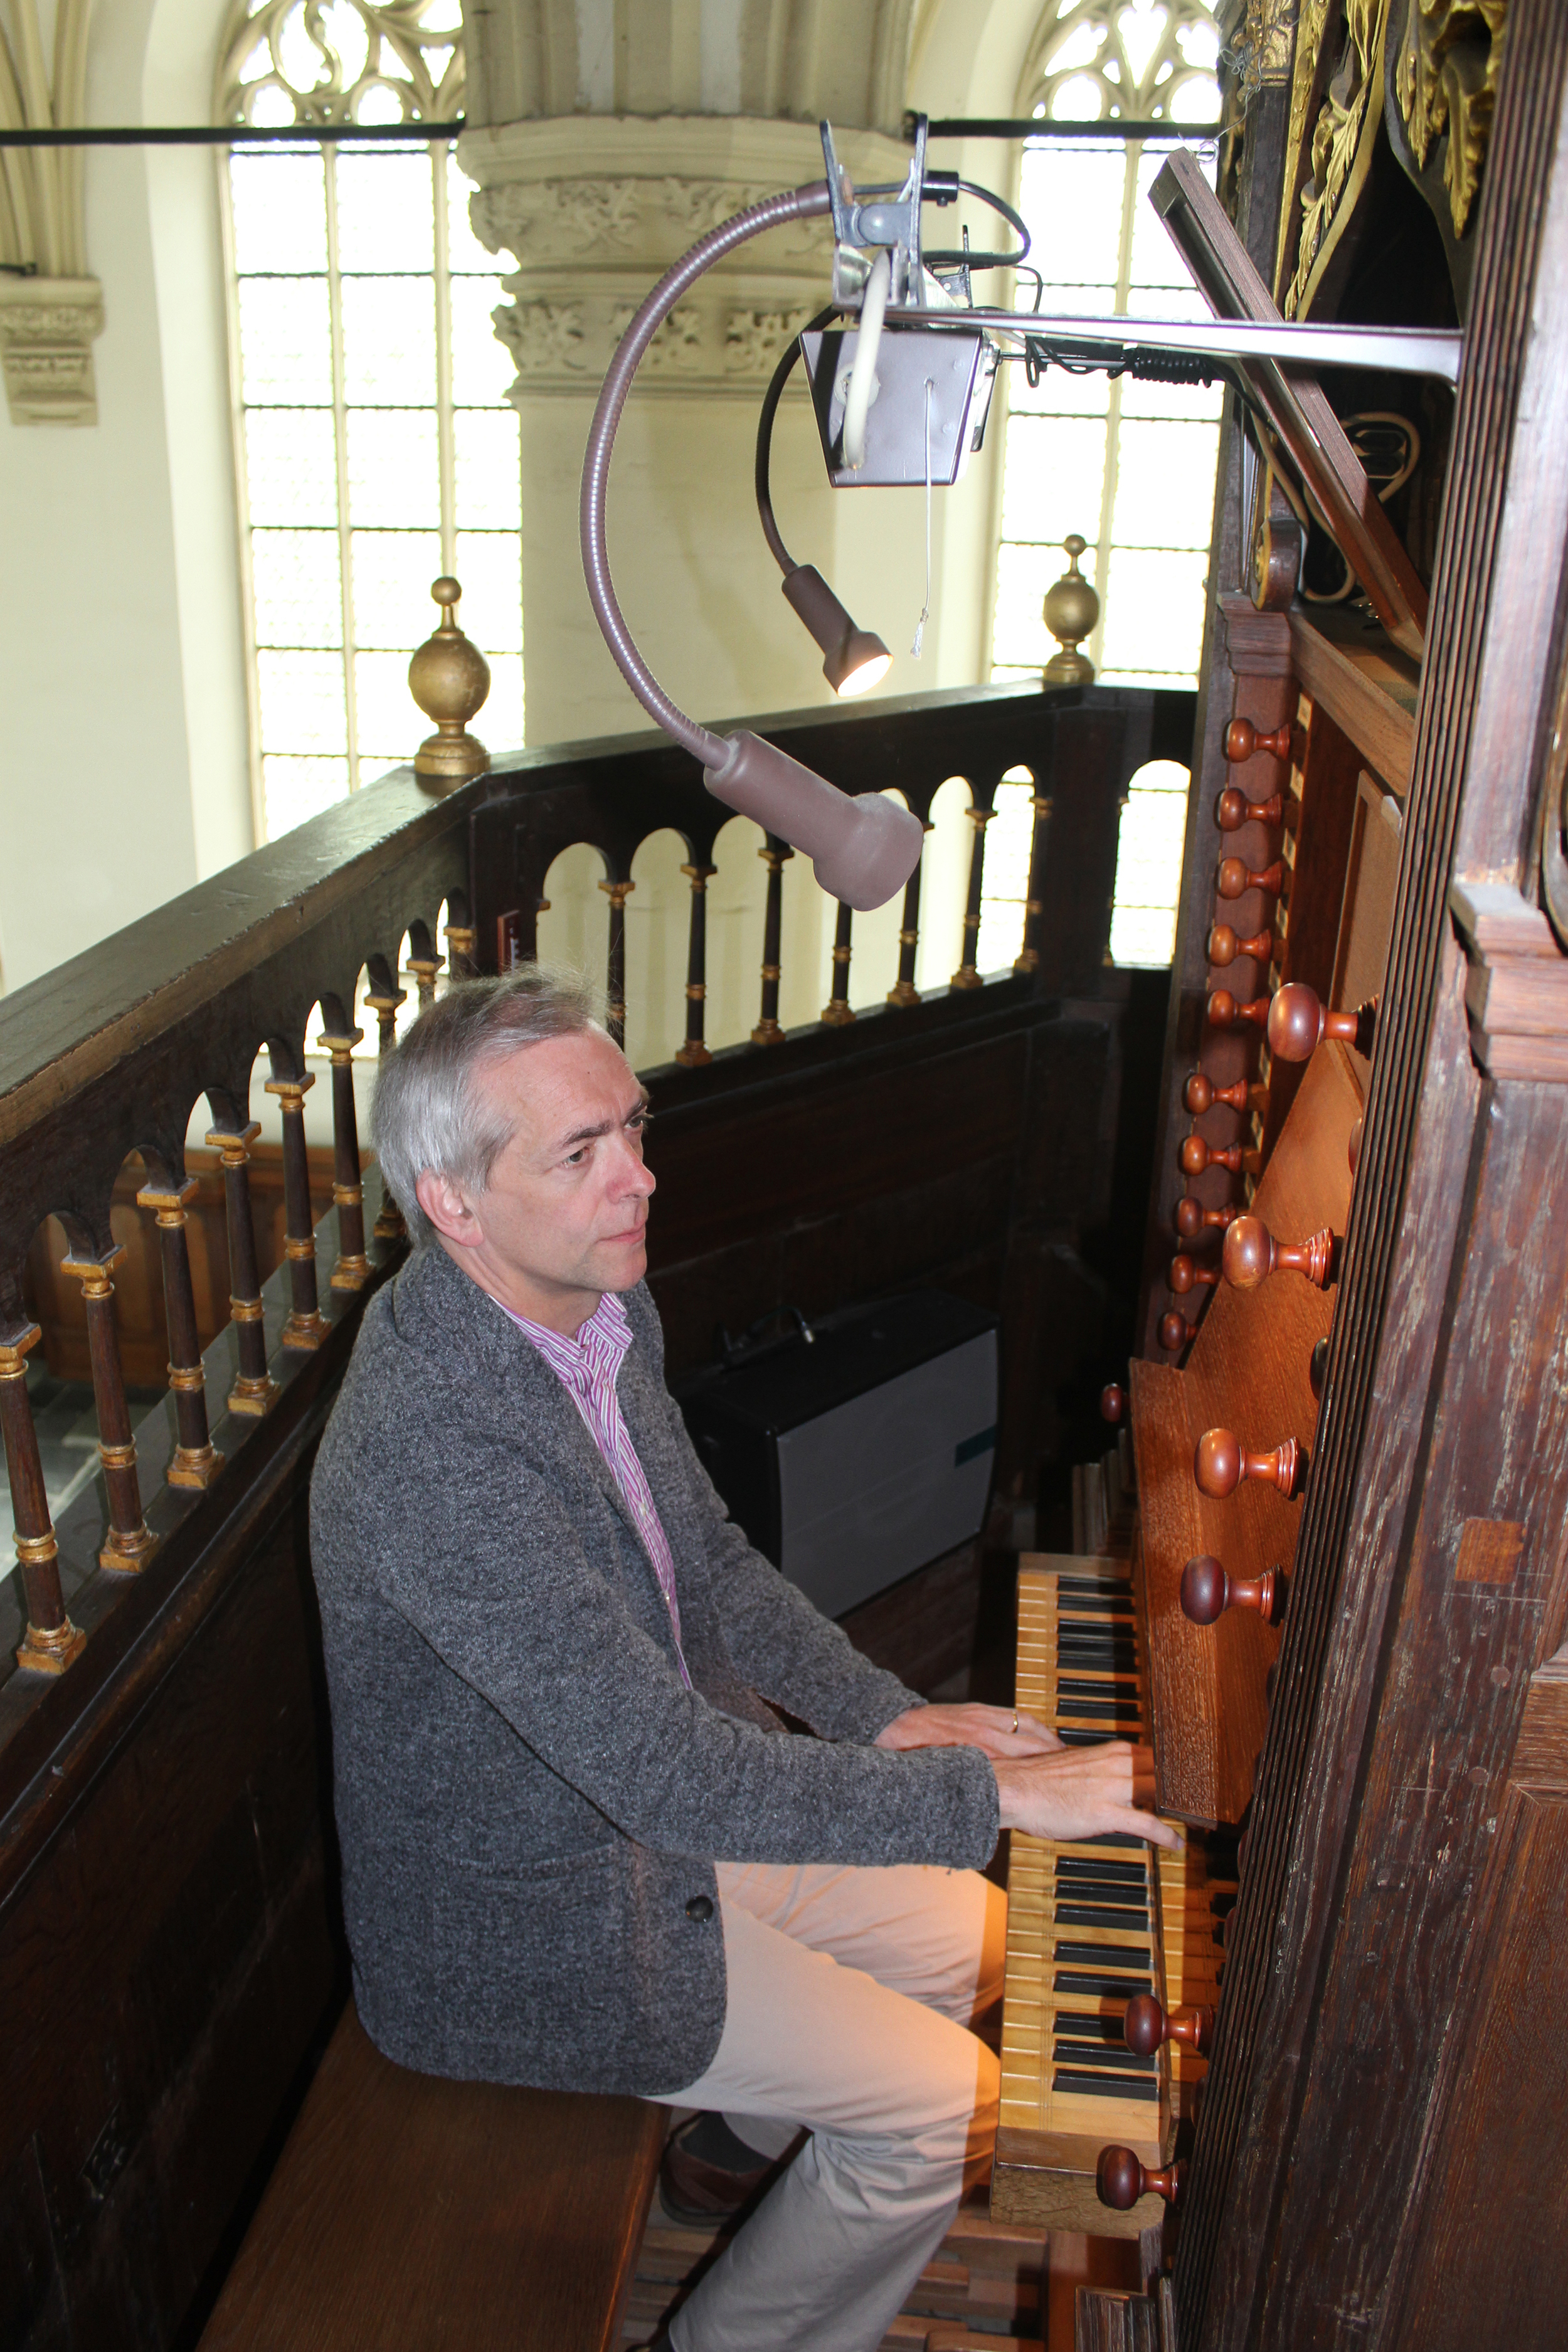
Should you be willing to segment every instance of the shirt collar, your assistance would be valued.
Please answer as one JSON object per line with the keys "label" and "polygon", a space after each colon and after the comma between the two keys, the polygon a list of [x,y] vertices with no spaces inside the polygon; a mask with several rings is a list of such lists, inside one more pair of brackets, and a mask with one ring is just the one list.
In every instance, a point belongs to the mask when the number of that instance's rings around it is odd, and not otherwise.
{"label": "shirt collar", "polygon": [[558,1371],[586,1370],[595,1359],[609,1357],[616,1372],[633,1337],[629,1321],[618,1295],[607,1292],[602,1295],[598,1307],[574,1335],[563,1334],[532,1321],[498,1299],[496,1303]]}

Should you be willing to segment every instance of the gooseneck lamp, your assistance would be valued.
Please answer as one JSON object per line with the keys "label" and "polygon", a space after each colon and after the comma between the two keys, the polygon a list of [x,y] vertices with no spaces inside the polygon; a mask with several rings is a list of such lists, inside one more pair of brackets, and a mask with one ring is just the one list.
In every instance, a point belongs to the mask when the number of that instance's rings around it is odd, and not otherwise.
{"label": "gooseneck lamp", "polygon": [[[760,413],[755,454],[755,492],[763,534],[783,574],[782,592],[824,654],[823,673],[833,691],[844,699],[858,696],[880,682],[891,665],[892,656],[880,636],[858,627],[816,566],[796,563],[784,542],[773,514],[770,484],[771,445],[774,420],[784,389],[802,351],[798,337],[792,337],[768,384]],[[832,305],[811,320],[808,332],[826,327],[837,313]]]}
{"label": "gooseneck lamp", "polygon": [[924,831],[913,814],[875,793],[849,797],[774,746],[746,730],[721,737],[686,716],[662,689],[637,649],[614,592],[605,536],[606,488],[616,428],[638,363],[658,327],[690,285],[724,254],[772,227],[830,214],[826,181],[772,196],[744,210],[703,236],[661,278],[637,310],[618,345],[603,384],[588,436],[580,503],[581,547],[590,602],[610,650],[633,692],[659,724],[700,761],[709,791],[812,858],[821,887],[859,912],[883,905],[901,888],[920,858]]}

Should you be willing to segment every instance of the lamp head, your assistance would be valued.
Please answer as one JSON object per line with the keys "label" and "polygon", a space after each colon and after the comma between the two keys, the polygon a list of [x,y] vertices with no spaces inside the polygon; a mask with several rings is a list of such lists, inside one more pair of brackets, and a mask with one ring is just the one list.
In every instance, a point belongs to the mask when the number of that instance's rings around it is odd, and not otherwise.
{"label": "lamp head", "polygon": [[823,672],[836,694],[846,699],[862,694],[879,683],[891,665],[891,655],[879,636],[858,628],[819,572],[812,565],[798,565],[784,575],[781,590],[824,653]]}

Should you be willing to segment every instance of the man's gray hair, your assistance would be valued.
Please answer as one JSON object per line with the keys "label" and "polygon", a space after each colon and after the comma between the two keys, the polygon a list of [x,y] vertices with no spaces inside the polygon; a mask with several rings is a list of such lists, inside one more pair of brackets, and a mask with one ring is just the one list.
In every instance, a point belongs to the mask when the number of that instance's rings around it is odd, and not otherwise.
{"label": "man's gray hair", "polygon": [[436,1171],[476,1192],[486,1189],[495,1160],[510,1139],[515,1125],[488,1103],[476,1080],[485,1068],[526,1047],[596,1025],[595,992],[581,973],[526,963],[504,975],[457,982],[420,1014],[379,1066],[372,1117],[373,1142],[384,1181],[403,1214],[414,1248],[426,1245],[435,1231],[419,1205],[415,1187],[422,1171]]}

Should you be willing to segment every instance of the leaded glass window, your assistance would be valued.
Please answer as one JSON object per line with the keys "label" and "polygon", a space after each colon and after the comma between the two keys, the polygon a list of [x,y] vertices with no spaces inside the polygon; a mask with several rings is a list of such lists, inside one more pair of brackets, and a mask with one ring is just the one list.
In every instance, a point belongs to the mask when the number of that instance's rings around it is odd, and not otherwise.
{"label": "leaded glass window", "polygon": [[462,622],[490,660],[493,685],[479,730],[495,749],[521,743],[523,704],[518,422],[505,397],[512,370],[489,322],[500,292],[496,261],[473,238],[451,141],[419,139],[417,123],[461,113],[463,71],[458,0],[241,0],[226,41],[218,84],[218,120],[263,125],[342,121],[409,123],[409,143],[276,145],[231,152],[225,189],[231,254],[237,446],[251,668],[252,741],[258,839],[272,838],[404,760],[430,729],[406,690],[408,656],[437,621],[428,585],[443,571],[463,583]]}

